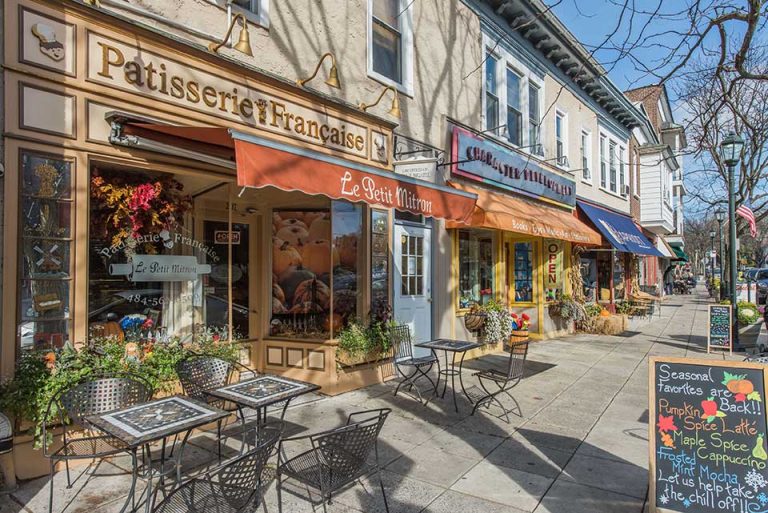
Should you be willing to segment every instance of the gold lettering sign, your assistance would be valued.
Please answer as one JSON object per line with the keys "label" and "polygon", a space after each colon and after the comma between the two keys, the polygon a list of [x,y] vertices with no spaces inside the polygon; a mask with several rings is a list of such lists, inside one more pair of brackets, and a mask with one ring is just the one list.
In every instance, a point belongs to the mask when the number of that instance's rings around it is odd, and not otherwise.
{"label": "gold lettering sign", "polygon": [[88,76],[89,80],[200,111],[323,147],[386,163],[386,157],[382,159],[369,154],[370,141],[367,127],[322,111],[322,106],[317,110],[294,103],[287,99],[262,90],[251,88],[145,50],[141,50],[94,33],[88,33]]}

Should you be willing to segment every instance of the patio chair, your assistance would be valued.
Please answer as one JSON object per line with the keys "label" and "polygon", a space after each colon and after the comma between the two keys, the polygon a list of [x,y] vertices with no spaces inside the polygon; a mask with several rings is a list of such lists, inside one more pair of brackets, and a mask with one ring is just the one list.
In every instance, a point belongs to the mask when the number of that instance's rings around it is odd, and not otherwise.
{"label": "patio chair", "polygon": [[[320,493],[324,512],[328,512],[326,504],[330,504],[333,494],[366,475],[375,472],[378,476],[386,511],[389,512],[387,500],[382,478],[378,452],[378,437],[391,408],[375,409],[350,414],[345,425],[325,432],[282,439],[278,447],[277,490],[279,512],[282,513],[282,478],[286,477],[294,480]],[[285,443],[308,440],[311,444],[311,449],[290,458],[285,453]],[[368,462],[372,452],[375,456],[373,464]]]}
{"label": "patio chair", "polygon": [[[485,394],[476,399],[472,412],[473,416],[480,406],[490,407],[491,403],[500,406],[508,424],[510,421],[508,412],[517,410],[519,416],[523,416],[519,404],[509,391],[519,383],[523,377],[529,342],[525,341],[509,344],[509,358],[505,370],[489,369],[478,372],[474,374],[478,379],[480,386]],[[497,397],[502,394],[507,395],[515,404],[515,408],[508,411]]]}
{"label": "patio chair", "polygon": [[175,513],[198,512],[234,513],[256,511],[259,506],[263,504],[263,494],[266,488],[267,474],[265,470],[267,461],[280,438],[281,430],[273,427],[258,429],[256,436],[256,446],[243,454],[236,457],[213,470],[184,482],[167,496],[153,509],[153,513]]}
{"label": "patio chair", "polygon": [[[248,417],[237,408],[227,407],[224,401],[210,396],[206,392],[213,389],[225,386],[231,383],[235,371],[239,371],[240,377],[257,377],[258,372],[238,363],[226,361],[216,357],[205,355],[191,355],[177,362],[176,369],[184,394],[192,398],[231,412],[235,412],[237,416],[242,415],[241,421],[244,427]],[[217,449],[219,461],[221,461],[222,420],[218,420],[217,425]],[[277,403],[283,408],[279,419],[283,421],[288,404],[288,400],[283,403]]]}
{"label": "patio chair", "polygon": [[[131,489],[130,494],[134,492],[138,474],[136,449],[131,449],[118,439],[92,428],[85,420],[89,416],[104,413],[149,401],[153,393],[152,387],[138,376],[125,375],[109,377],[90,377],[68,388],[57,391],[49,402],[42,424],[43,445],[44,455],[50,459],[50,476],[49,513],[53,513],[54,477],[56,464],[61,461],[65,462],[68,489],[72,486],[69,465],[70,460],[98,459],[99,463],[104,458],[124,453],[131,455],[133,466]],[[51,453],[48,438],[50,428],[60,424],[62,431],[62,446]],[[76,428],[84,430],[84,436],[71,436]]]}
{"label": "patio chair", "polygon": [[437,357],[433,353],[428,356],[420,357],[414,357],[409,326],[404,325],[400,325],[390,328],[390,336],[391,342],[394,352],[394,361],[396,372],[403,377],[396,388],[394,393],[395,397],[403,385],[408,385],[409,389],[414,388],[418,396],[420,402],[424,402],[421,391],[416,383],[420,379],[425,378],[430,382],[433,391],[437,392],[437,385],[428,374],[434,365],[438,363]]}

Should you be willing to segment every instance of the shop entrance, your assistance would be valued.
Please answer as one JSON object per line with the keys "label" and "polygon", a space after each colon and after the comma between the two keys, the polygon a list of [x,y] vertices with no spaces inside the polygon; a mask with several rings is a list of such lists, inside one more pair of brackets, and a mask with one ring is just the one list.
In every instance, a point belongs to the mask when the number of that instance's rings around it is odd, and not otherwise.
{"label": "shop entrance", "polygon": [[[414,343],[432,339],[431,320],[431,280],[430,269],[431,247],[431,229],[423,226],[402,225],[397,224],[394,231],[394,255],[395,269],[394,292],[394,318],[397,323],[409,325]],[[416,349],[415,354],[420,350]]]}

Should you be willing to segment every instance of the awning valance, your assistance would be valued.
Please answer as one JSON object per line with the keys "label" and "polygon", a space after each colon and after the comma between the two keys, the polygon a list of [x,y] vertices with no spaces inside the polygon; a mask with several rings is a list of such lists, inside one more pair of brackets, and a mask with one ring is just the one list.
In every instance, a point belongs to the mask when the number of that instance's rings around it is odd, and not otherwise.
{"label": "awning valance", "polygon": [[662,257],[664,256],[642,233],[635,224],[631,217],[619,214],[578,200],[577,205],[610,243],[618,251],[636,254]]}
{"label": "awning valance", "polygon": [[460,191],[470,192],[477,195],[477,202],[470,218],[464,223],[449,222],[447,228],[459,228],[469,226],[491,228],[531,235],[565,240],[579,244],[594,245],[602,245],[602,239],[599,233],[578,219],[570,212],[512,195],[473,187],[459,182],[450,182],[450,186]]}
{"label": "awning valance", "polygon": [[306,148],[294,146],[230,129],[214,127],[183,127],[151,123],[142,120],[123,122],[117,135],[113,129],[112,143],[195,158],[208,162],[237,168],[237,185],[254,188],[273,187],[287,191],[295,191],[381,206],[437,218],[460,222],[466,220],[472,213],[476,198],[474,194],[410,177],[398,175],[393,172],[354,162]]}
{"label": "awning valance", "polygon": [[677,260],[683,261],[684,262],[688,262],[689,258],[687,254],[680,248],[673,245],[672,249],[675,254]]}

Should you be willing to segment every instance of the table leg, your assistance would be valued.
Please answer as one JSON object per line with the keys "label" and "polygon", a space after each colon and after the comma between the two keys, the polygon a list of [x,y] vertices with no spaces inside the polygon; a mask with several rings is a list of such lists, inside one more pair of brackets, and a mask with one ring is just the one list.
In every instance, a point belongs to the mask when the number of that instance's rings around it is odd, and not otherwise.
{"label": "table leg", "polygon": [[246,452],[246,438],[247,426],[246,421],[245,414],[240,404],[236,404],[237,411],[241,419],[242,429],[241,435],[242,441],[240,453],[243,454]]}
{"label": "table leg", "polygon": [[434,392],[434,396],[437,397],[439,396],[439,387],[441,375],[441,367],[439,359],[439,357],[434,349],[431,349],[432,354],[435,358],[437,366],[437,380],[435,386]]}
{"label": "table leg", "polygon": [[150,443],[145,444],[145,448],[147,459],[145,463],[145,472],[147,480],[146,494],[145,503],[145,509],[146,513],[151,513],[152,509],[153,497],[153,488],[152,484],[153,476],[153,468],[152,461]]}
{"label": "table leg", "polygon": [[182,478],[181,474],[182,468],[183,455],[186,444],[193,430],[188,430],[185,434],[181,442],[179,447],[178,458],[176,462],[176,467],[177,485],[181,483]]}
{"label": "table leg", "polygon": [[462,370],[463,372],[463,365],[466,354],[465,350],[461,355],[459,366],[459,378],[462,390],[464,394],[473,406],[474,403],[471,398],[467,392],[463,383]]}
{"label": "table leg", "polygon": [[132,478],[131,487],[128,495],[124,504],[119,513],[125,513],[128,507],[129,503],[131,504],[131,511],[135,511],[135,497],[136,485],[138,477],[138,470],[137,449],[133,448],[131,451],[132,465]]}
{"label": "table leg", "polygon": [[444,351],[445,366],[446,378],[444,383],[444,387],[440,398],[444,398],[446,391],[447,385],[448,359],[448,351]]}
{"label": "table leg", "polygon": [[456,395],[455,379],[456,373],[455,365],[456,363],[455,353],[452,353],[451,366],[451,373],[452,391],[453,399],[455,410],[458,414],[458,407]]}

